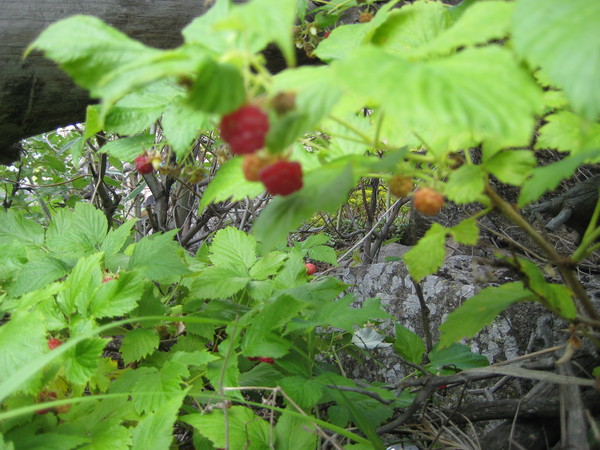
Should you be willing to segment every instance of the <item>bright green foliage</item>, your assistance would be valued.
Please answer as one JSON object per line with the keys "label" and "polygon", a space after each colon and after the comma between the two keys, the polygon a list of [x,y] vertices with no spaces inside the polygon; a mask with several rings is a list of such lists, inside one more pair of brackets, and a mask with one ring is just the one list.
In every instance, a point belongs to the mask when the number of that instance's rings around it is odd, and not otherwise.
{"label": "bright green foliage", "polygon": [[513,32],[515,48],[533,67],[540,66],[554,83],[563,89],[575,110],[590,120],[597,120],[600,113],[600,88],[598,81],[600,74],[600,36],[597,29],[600,18],[600,4],[594,1],[576,0],[565,2],[558,0],[521,0],[516,3],[513,19]]}
{"label": "bright green foliage", "polygon": [[433,373],[445,374],[449,374],[468,369],[488,366],[489,362],[485,356],[471,352],[467,346],[455,343],[448,347],[443,345],[441,340],[439,346],[434,347],[428,355],[430,363],[425,367]]}
{"label": "bright green foliage", "polygon": [[[249,449],[262,449],[269,446],[269,430],[268,423],[255,415],[251,409],[241,406],[233,406],[226,410],[227,415],[225,419],[223,410],[217,408],[206,414],[192,414],[182,417],[181,420],[191,425],[203,434],[209,438],[216,447],[225,447],[227,442],[247,443]],[[226,419],[228,425],[227,429],[228,433],[226,436],[225,421]]]}
{"label": "bright green foliage", "polygon": [[411,275],[415,280],[419,281],[425,277],[435,272],[442,266],[445,254],[445,241],[448,230],[438,224],[434,223],[431,227],[413,248],[404,255],[404,260]]}
{"label": "bright green foliage", "polygon": [[395,327],[395,334],[396,338],[394,342],[394,347],[399,354],[405,359],[415,364],[421,364],[423,356],[425,352],[425,346],[422,339],[412,331],[396,322]]}
{"label": "bright green foliage", "polygon": [[531,292],[526,289],[521,282],[512,282],[496,287],[489,287],[482,290],[474,296],[468,299],[458,308],[448,316],[446,320],[440,327],[441,336],[440,339],[440,348],[444,348],[466,337],[472,337],[484,327],[489,324],[505,309],[511,304],[520,301],[531,300],[533,296]]}
{"label": "bright green foliage", "polygon": [[[346,448],[385,448],[376,428],[410,405],[415,394],[382,388],[379,383],[357,385],[340,371],[345,357],[370,358],[386,346],[412,364],[423,364],[425,345],[421,337],[395,321],[395,337],[385,335],[380,322],[393,319],[375,298],[358,303],[341,281],[319,274],[307,278],[306,260],[338,265],[329,230],[289,243],[288,233],[317,220],[330,225],[320,214],[338,215],[338,232],[349,193],[365,202],[351,202],[347,208],[364,207],[373,194],[373,220],[380,219],[377,192],[367,178],[386,184],[395,174],[409,177],[416,187],[430,187],[473,214],[451,228],[435,223],[403,258],[414,281],[435,273],[444,263],[446,236],[463,245],[478,245],[480,218],[503,204],[490,201],[490,178],[520,189],[518,206],[535,202],[586,163],[600,161],[598,65],[600,6],[587,0],[466,1],[452,9],[432,1],[386,2],[367,23],[335,26],[343,12],[360,2],[340,0],[319,3],[309,24],[305,0],[252,0],[243,4],[216,0],[208,12],[183,30],[184,45],[170,50],[152,49],[91,16],[73,16],[48,27],[29,48],[42,51],[101,103],[88,107],[85,131],[70,136],[33,138],[28,145],[36,167],[2,171],[5,211],[0,211],[0,311],[4,321],[0,329],[0,446],[10,448],[169,448],[178,420],[194,427],[194,444],[199,448],[273,448],[309,450],[318,445],[316,426],[348,439]],[[530,261],[514,257],[501,262],[514,268],[522,281],[483,289],[450,314],[440,328],[441,340],[428,355],[427,371],[443,375],[488,365],[487,359],[457,342],[475,335],[514,302],[534,301],[581,328],[573,288],[547,282],[541,270]],[[247,102],[259,105],[269,116],[269,130],[259,155],[298,161],[303,169],[303,188],[288,196],[265,197],[263,183],[244,180],[241,157],[230,157],[215,128],[221,117]],[[100,192],[104,187],[135,208],[147,190],[146,179],[156,201],[156,214],[167,203],[166,220],[149,233],[122,208],[111,217]],[[251,235],[231,226],[212,228],[193,257],[183,250],[185,231],[217,215],[226,223],[245,200],[244,226],[253,226]],[[122,165],[144,151],[161,153],[161,169],[143,179]],[[56,410],[42,417],[26,411],[50,393],[73,402],[70,411]],[[271,44],[279,49],[290,68],[270,75],[259,52]],[[331,64],[294,68],[294,44]],[[102,183],[77,168],[100,159],[107,166]],[[538,168],[535,150],[558,149],[561,161]],[[278,407],[253,402],[272,388]],[[594,227],[576,254],[594,251]],[[190,189],[190,169],[211,179]],[[546,254],[561,271],[571,270],[568,259]],[[89,205],[73,192],[84,189],[94,194]],[[292,101],[283,108],[275,108],[280,93]],[[22,189],[27,185],[43,185],[48,194]],[[274,411],[270,422],[253,407]],[[50,336],[63,342],[53,350],[47,349]],[[359,8],[372,8],[374,0],[365,0]]]}

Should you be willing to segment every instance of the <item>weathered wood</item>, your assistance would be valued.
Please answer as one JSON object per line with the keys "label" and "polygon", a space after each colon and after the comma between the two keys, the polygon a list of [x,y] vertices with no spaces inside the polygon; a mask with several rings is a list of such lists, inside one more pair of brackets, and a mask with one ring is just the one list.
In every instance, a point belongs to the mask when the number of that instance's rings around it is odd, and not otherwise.
{"label": "weathered wood", "polygon": [[[202,0],[21,0],[17,1],[2,1],[2,10],[0,14],[0,59],[2,66],[0,73],[0,162],[7,163],[14,158],[15,150],[9,148],[21,139],[83,120],[86,107],[90,101],[86,91],[78,87],[52,62],[36,51],[23,61],[22,56],[25,49],[48,25],[66,17],[77,14],[87,14],[96,16],[132,37],[148,45],[160,48],[172,48],[181,44],[182,39],[180,31],[196,17],[202,15],[210,6],[210,2]],[[247,0],[232,0],[236,3],[242,3]]]}

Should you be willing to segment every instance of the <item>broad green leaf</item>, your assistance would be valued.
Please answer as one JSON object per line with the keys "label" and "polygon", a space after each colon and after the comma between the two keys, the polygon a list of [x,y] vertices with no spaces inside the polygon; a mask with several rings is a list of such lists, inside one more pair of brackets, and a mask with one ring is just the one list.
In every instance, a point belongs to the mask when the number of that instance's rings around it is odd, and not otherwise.
{"label": "broad green leaf", "polygon": [[145,133],[130,137],[121,138],[109,142],[102,147],[101,148],[101,152],[107,153],[123,161],[133,161],[135,157],[144,152],[151,149],[154,144],[155,138],[153,134]]}
{"label": "broad green leaf", "polygon": [[[448,26],[446,21],[441,20],[446,18],[439,13],[440,26],[434,22],[434,24],[439,26],[439,32],[430,39],[426,40],[418,47],[413,49],[410,54],[417,56],[425,56],[429,54],[446,54],[458,48],[469,47],[505,37],[509,34],[514,6],[513,4],[505,1],[487,1],[476,3],[465,9],[463,14],[455,22]],[[416,30],[419,34],[425,34],[423,30]],[[417,2],[413,7],[421,4]],[[453,16],[450,10],[448,15]],[[432,34],[433,30],[426,33]],[[404,38],[409,39],[410,35]]]}
{"label": "broad green leaf", "polygon": [[578,153],[582,150],[589,149],[600,148],[600,124],[596,123],[591,123],[569,111],[560,111],[545,117],[546,124],[539,129],[539,137],[536,142],[535,149],[554,149],[565,152]]}
{"label": "broad green leaf", "polygon": [[537,297],[535,299],[554,312],[563,318],[571,320],[576,318],[577,310],[572,298],[572,293],[565,285],[551,284],[546,281],[542,272],[533,262],[526,260],[522,258],[518,258],[518,269],[528,278],[527,289],[535,293]]}
{"label": "broad green leaf", "polygon": [[125,364],[128,364],[134,361],[137,361],[148,355],[158,348],[160,339],[155,329],[137,328],[127,332],[123,339],[120,350]]}
{"label": "broad green leaf", "polygon": [[64,283],[64,288],[57,297],[57,301],[62,311],[66,315],[71,315],[77,311],[83,317],[87,318],[90,314],[89,307],[95,291],[101,283],[102,277],[101,266],[101,262],[103,258],[103,253],[98,253],[79,260],[67,278]]}
{"label": "broad green leaf", "polygon": [[42,226],[31,220],[26,219],[25,217],[17,213],[12,208],[7,211],[0,211],[0,243],[8,243],[12,245],[16,242],[20,244],[26,244],[36,246],[41,246],[44,241],[44,236],[45,232]]}
{"label": "broad green leaf", "polygon": [[512,282],[496,287],[487,287],[474,296],[468,299],[458,308],[449,315],[446,320],[439,328],[441,335],[438,348],[444,348],[467,337],[472,337],[484,327],[489,324],[505,309],[510,305],[517,302],[534,299],[532,293],[525,288],[521,282]]}
{"label": "broad green leaf", "polygon": [[288,232],[294,229],[318,211],[334,212],[346,199],[348,192],[354,184],[351,166],[330,165],[324,166],[305,175],[304,180],[304,187],[299,191],[286,197],[278,196],[262,211],[253,228],[253,233],[262,245],[262,251],[266,252],[285,240]]}
{"label": "broad green leaf", "polygon": [[135,245],[133,252],[129,261],[129,269],[139,269],[139,271],[149,278],[164,283],[174,282],[189,271],[185,264],[183,256],[183,249],[172,239],[178,230],[174,230],[161,234],[157,234],[145,237]]}
{"label": "broad green leaf", "polygon": [[287,258],[287,254],[276,252],[271,252],[257,261],[250,269],[250,276],[255,280],[265,280],[269,277],[276,274]]}
{"label": "broad green leaf", "polygon": [[406,360],[415,364],[421,364],[422,362],[425,351],[425,346],[422,339],[412,331],[396,322],[395,327],[395,334],[396,338],[394,342],[394,349]]}
{"label": "broad green leaf", "polygon": [[253,236],[243,232],[233,227],[228,227],[217,232],[210,248],[210,260],[217,266],[229,267],[234,268],[242,273],[251,267],[256,261],[256,242]]}
{"label": "broad green leaf", "polygon": [[230,49],[231,43],[231,32],[225,32],[217,30],[214,25],[227,17],[232,8],[232,4],[230,0],[216,0],[209,10],[202,15],[196,18],[187,26],[183,29],[182,33],[186,44],[202,45],[207,51],[214,52],[215,56],[221,54]]}
{"label": "broad green leaf", "polygon": [[275,448],[282,450],[311,450],[317,448],[317,433],[315,429],[311,429],[309,422],[292,415],[285,412],[278,418],[275,430]]}
{"label": "broad green leaf", "polygon": [[294,65],[295,61],[294,47],[290,30],[296,18],[296,0],[279,0],[275,2],[268,0],[254,0],[246,4],[234,6],[227,17],[215,25],[216,30],[235,30],[243,36],[244,50],[255,52],[262,50],[268,43],[275,43],[281,51],[288,65]]}
{"label": "broad green leaf", "polygon": [[137,221],[137,218],[126,222],[121,225],[116,229],[111,229],[106,236],[100,245],[99,250],[107,253],[108,254],[115,254],[121,251],[127,240],[131,235],[131,230]]}
{"label": "broad green leaf", "polygon": [[516,2],[513,20],[513,38],[514,46],[518,54],[527,59],[532,67],[541,66],[551,80],[564,90],[575,110],[590,120],[596,120],[600,113],[600,36],[597,29],[600,22],[600,2],[585,0],[573,0],[566,2],[559,0],[520,0]]}
{"label": "broad green leaf", "polygon": [[280,385],[285,393],[290,397],[302,408],[306,410],[315,406],[318,404],[322,394],[323,388],[322,383],[311,379],[307,379],[300,376],[283,377],[280,381]]}
{"label": "broad green leaf", "polygon": [[96,17],[80,15],[75,15],[54,23],[44,30],[38,38],[31,44],[26,53],[33,49],[42,50],[47,57],[58,63],[60,67],[70,75],[77,84],[91,91],[92,97],[97,97],[100,91],[101,81],[106,75],[117,68],[131,64],[136,61],[146,59],[150,56],[160,54],[159,50],[149,48],[106,24]]}
{"label": "broad green leaf", "polygon": [[162,409],[175,397],[180,396],[182,392],[181,383],[182,370],[187,370],[179,364],[175,362],[166,362],[160,370],[153,368],[148,368],[136,369],[141,373],[134,386],[133,397],[133,402],[136,410],[140,413],[148,413]]}
{"label": "broad green leaf", "polygon": [[392,317],[381,308],[380,299],[374,298],[367,299],[361,307],[352,307],[351,304],[355,301],[354,297],[349,294],[336,301],[331,301],[320,306],[314,317],[315,321],[324,326],[326,325],[336,327],[348,331],[354,331],[354,325],[361,326],[369,320],[378,319],[388,319]]}
{"label": "broad green leaf", "polygon": [[89,306],[91,315],[97,318],[121,316],[135,309],[140,298],[143,292],[143,281],[137,274],[130,272],[120,272],[119,277],[110,281],[104,282],[95,292]]}
{"label": "broad green leaf", "polygon": [[408,53],[430,42],[450,25],[450,16],[445,6],[437,2],[418,2],[392,11],[386,21],[374,32],[371,42],[388,50],[399,53]]}
{"label": "broad green leaf", "polygon": [[177,86],[170,80],[161,80],[151,83],[125,95],[114,105],[106,113],[104,120],[104,126],[106,130],[121,134],[130,135],[137,134],[147,129],[159,119],[160,115],[174,103],[181,101],[183,92],[182,88]]}
{"label": "broad green leaf", "polygon": [[302,249],[307,249],[327,244],[332,240],[329,236],[323,233],[310,234],[304,241],[297,242],[293,244]]}
{"label": "broad green leaf", "polygon": [[32,360],[39,357],[48,351],[44,322],[44,318],[38,311],[27,311],[29,312],[12,315],[11,319],[0,327],[0,347],[2,350],[0,353],[0,380],[7,380],[9,376],[16,372]]}
{"label": "broad green leaf", "polygon": [[208,186],[205,191],[200,202],[199,211],[201,212],[211,203],[227,200],[236,201],[241,200],[247,197],[254,198],[264,191],[264,186],[258,182],[250,182],[245,179],[242,173],[241,168],[242,158],[233,158],[218,169],[217,173]]}
{"label": "broad green leaf", "polygon": [[273,367],[273,365],[264,363],[258,363],[253,368],[246,372],[243,372],[239,377],[239,382],[240,386],[257,386],[274,387],[278,385],[283,374]]}
{"label": "broad green leaf", "polygon": [[[69,450],[77,448],[82,448],[85,444],[89,444],[91,440],[89,437],[71,435],[52,432],[44,432],[39,434],[27,433],[19,433],[14,441],[21,448],[25,448],[29,450]],[[5,450],[14,450],[14,446],[4,446],[0,435],[0,449]]]}
{"label": "broad green leaf", "polygon": [[223,266],[211,266],[201,272],[194,280],[190,288],[191,295],[204,299],[228,298],[246,287],[251,280],[247,273],[242,273],[237,269],[233,267]]}
{"label": "broad green leaf", "polygon": [[188,102],[191,107],[208,113],[221,114],[227,114],[237,109],[244,103],[246,96],[244,80],[238,68],[228,63],[220,63],[211,59],[207,58],[201,64],[198,70],[198,75],[192,86],[188,96]]}
{"label": "broad green leaf", "polygon": [[282,269],[277,274],[273,281],[275,289],[288,289],[306,285],[307,273],[304,261],[299,250],[294,248],[289,254]]}
{"label": "broad green leaf", "polygon": [[327,62],[334,60],[343,59],[349,55],[355,48],[359,47],[369,32],[371,28],[368,24],[349,24],[334,29],[330,34],[327,39],[323,39],[313,53],[320,59]]}
{"label": "broad green leaf", "polygon": [[313,260],[324,262],[336,266],[338,265],[337,258],[337,254],[335,250],[331,247],[325,246],[316,246],[308,249],[308,255]]}
{"label": "broad green leaf", "polygon": [[149,414],[142,419],[135,428],[132,433],[133,443],[132,449],[136,450],[161,449],[169,449],[170,445],[173,440],[173,426],[177,418],[179,409],[185,395],[179,395],[171,399],[159,409]]}
{"label": "broad green leaf", "polygon": [[403,258],[411,275],[416,281],[420,281],[425,277],[434,273],[442,266],[445,255],[445,241],[448,230],[437,223],[433,223],[431,227],[412,249],[406,253]]}
{"label": "broad green leaf", "polygon": [[[208,370],[206,376],[210,383],[217,388],[224,387],[232,387],[239,386],[238,379],[240,375],[240,371],[238,367],[238,359],[235,355],[236,351],[231,348],[231,340],[227,338],[219,344],[218,353],[221,358],[218,360],[210,362],[208,366]],[[230,395],[235,397],[242,398],[240,391],[230,391]]]}
{"label": "broad green leaf", "polygon": [[466,245],[476,245],[479,239],[479,230],[476,219],[468,218],[451,228],[451,234],[454,239],[459,243]]}
{"label": "broad green leaf", "polygon": [[522,207],[530,203],[539,199],[546,191],[555,189],[563,179],[569,178],[582,163],[587,162],[591,163],[600,161],[600,149],[583,152],[573,155],[569,155],[560,161],[543,167],[535,168],[531,178],[525,182],[521,191],[518,202],[518,206]]}
{"label": "broad green leaf", "polygon": [[47,256],[42,258],[29,261],[19,271],[13,283],[8,288],[9,294],[15,297],[42,288],[52,282],[66,275],[70,269],[64,262],[51,256]]}
{"label": "broad green leaf", "polygon": [[[247,323],[251,327],[246,331],[245,341],[251,343],[255,340],[259,340],[259,336],[265,332],[272,331],[287,324],[291,319],[308,306],[308,303],[285,294],[279,296],[276,300],[256,308],[259,311],[255,314],[250,313],[242,320],[242,324]],[[259,355],[249,354],[249,356],[265,356]]]}
{"label": "broad green leaf", "polygon": [[250,450],[254,449],[259,450],[269,447],[269,424],[261,418],[256,415],[252,410],[243,406],[233,406],[227,409],[227,428],[225,425],[225,420],[223,410],[216,408],[209,413],[205,414],[190,414],[180,417],[180,420],[192,426],[196,429],[204,436],[210,439],[215,447],[226,447],[226,433],[228,433],[229,443],[244,443],[244,448]]}
{"label": "broad green leaf", "polygon": [[485,168],[502,182],[516,186],[520,186],[530,175],[537,162],[533,152],[526,150],[505,150],[495,154],[492,158],[484,162]]}
{"label": "broad green leaf", "polygon": [[100,392],[105,393],[110,386],[114,375],[118,370],[118,362],[110,358],[103,358],[105,357],[99,359],[98,367],[89,382],[90,391],[95,392]]}
{"label": "broad green leaf", "polygon": [[347,60],[335,62],[333,66],[341,82],[352,92],[362,96],[364,103],[371,105],[381,105],[397,122],[414,129],[435,127],[436,135],[449,139],[458,134],[471,135],[478,140],[490,139],[505,146],[520,146],[528,143],[534,123],[533,115],[541,110],[541,91],[532,78],[515,60],[508,50],[493,45],[482,48],[468,49],[442,59],[419,62],[411,62],[374,47],[365,47],[354,52]]}
{"label": "broad green leaf", "polygon": [[489,365],[489,361],[485,356],[471,352],[468,346],[455,343],[449,346],[442,346],[440,341],[440,344],[434,347],[428,356],[431,362],[425,367],[434,373],[439,372],[446,374],[446,370],[452,373],[463,370],[480,367],[484,367]]}
{"label": "broad green leaf", "polygon": [[479,165],[466,164],[455,170],[450,173],[448,180],[444,187],[444,194],[452,201],[458,204],[463,204],[475,202],[486,202],[485,197],[483,193],[486,180],[483,168]]}
{"label": "broad green leaf", "polygon": [[64,358],[64,364],[65,374],[68,380],[74,384],[83,385],[89,381],[96,371],[104,348],[108,340],[96,338],[86,340],[78,343],[75,347],[67,351]]}
{"label": "broad green leaf", "polygon": [[182,97],[180,98],[175,98],[165,109],[161,123],[169,144],[180,159],[185,155],[188,148],[196,136],[203,130],[210,128],[209,117],[205,112],[195,109]]}

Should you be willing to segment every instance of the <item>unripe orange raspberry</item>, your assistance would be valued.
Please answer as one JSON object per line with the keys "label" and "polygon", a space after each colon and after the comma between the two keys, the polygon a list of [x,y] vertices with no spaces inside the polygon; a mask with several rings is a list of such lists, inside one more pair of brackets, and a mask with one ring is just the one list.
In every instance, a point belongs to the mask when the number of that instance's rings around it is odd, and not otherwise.
{"label": "unripe orange raspberry", "polygon": [[438,213],[444,203],[444,197],[435,190],[428,187],[422,187],[417,190],[414,195],[414,206],[416,210],[426,215],[432,216]]}
{"label": "unripe orange raspberry", "polygon": [[260,156],[256,154],[249,154],[244,156],[242,163],[242,170],[245,178],[249,181],[259,181],[259,174],[262,169],[266,167],[274,161],[270,158],[265,158]]}
{"label": "unripe orange raspberry", "polygon": [[412,191],[414,186],[411,178],[404,176],[396,175],[390,180],[389,185],[390,192],[395,196],[399,198],[405,197]]}

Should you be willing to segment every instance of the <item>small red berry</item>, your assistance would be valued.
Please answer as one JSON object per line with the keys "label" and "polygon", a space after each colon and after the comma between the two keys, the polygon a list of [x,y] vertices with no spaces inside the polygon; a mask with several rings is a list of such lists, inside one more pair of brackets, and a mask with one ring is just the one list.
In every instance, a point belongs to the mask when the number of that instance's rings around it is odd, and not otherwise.
{"label": "small red berry", "polygon": [[258,357],[247,357],[248,360],[252,361],[256,361],[260,358]]}
{"label": "small red berry", "polygon": [[316,272],[316,268],[317,269],[315,265],[311,263],[306,263],[305,265],[307,273],[310,277],[312,275]]}
{"label": "small red berry", "polygon": [[414,197],[414,203],[415,209],[423,214],[432,216],[438,213],[444,203],[444,199],[442,195],[433,189],[426,187],[422,187],[415,192]]}
{"label": "small red berry", "polygon": [[151,173],[154,169],[150,158],[147,153],[139,155],[135,158],[135,167],[137,171],[141,174],[146,174]]}
{"label": "small red berry", "polygon": [[269,129],[269,123],[267,114],[261,109],[254,105],[245,105],[233,113],[223,116],[220,123],[220,134],[223,140],[229,144],[233,154],[244,154],[251,153],[264,147],[266,135]]}
{"label": "small red berry", "polygon": [[330,36],[331,32],[329,31],[328,31],[324,33],[323,38],[324,39],[328,38]]}
{"label": "small red berry", "polygon": [[[57,399],[57,394],[54,392],[41,391],[38,395],[38,401],[39,403],[43,403],[47,401],[52,401]],[[54,411],[54,408],[44,408],[35,411],[36,414],[41,415]]]}
{"label": "small red berry", "polygon": [[397,175],[392,178],[389,183],[389,188],[391,193],[395,196],[399,198],[405,197],[412,191],[413,187],[413,182],[411,178],[405,176],[401,176]]}
{"label": "small red berry", "polygon": [[274,364],[274,359],[269,357],[259,357],[258,360],[260,362],[271,364]]}
{"label": "small red berry", "polygon": [[47,344],[49,349],[52,350],[56,348],[62,344],[62,341],[56,338],[50,338]]}
{"label": "small red berry", "polygon": [[302,188],[303,184],[302,177],[302,167],[298,162],[292,161],[281,160],[262,169],[259,174],[259,179],[265,186],[268,192],[272,195],[288,195]]}

